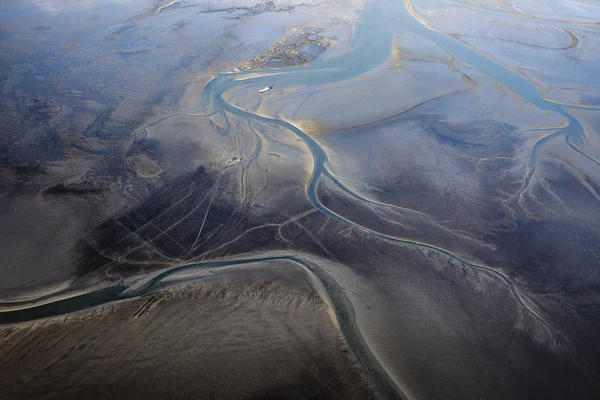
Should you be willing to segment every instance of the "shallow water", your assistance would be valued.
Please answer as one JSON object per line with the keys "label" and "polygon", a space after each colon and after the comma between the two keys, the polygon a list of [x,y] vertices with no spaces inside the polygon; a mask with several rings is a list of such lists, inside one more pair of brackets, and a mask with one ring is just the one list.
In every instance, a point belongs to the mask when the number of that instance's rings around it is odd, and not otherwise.
{"label": "shallow water", "polygon": [[[490,15],[508,23],[494,25],[498,43],[517,48],[523,43],[502,39],[514,19],[533,19],[487,6],[455,2],[401,2],[378,0],[364,3],[304,5],[281,2],[215,6],[206,2],[121,2],[64,9],[65,3],[42,3],[24,28],[15,23],[37,6],[33,3],[3,7],[1,17],[10,23],[2,37],[2,49],[31,42],[32,59],[25,48],[4,58],[4,127],[17,120],[3,137],[4,214],[7,260],[0,322],[14,324],[74,312],[142,296],[206,277],[200,271],[291,262],[304,268],[324,302],[334,308],[339,326],[362,371],[382,398],[500,398],[533,396],[584,398],[598,390],[597,302],[598,174],[596,104],[570,104],[548,98],[549,89],[495,53],[496,46],[480,48],[472,33],[445,32],[447,25],[461,32],[461,9],[479,10],[482,22]],[[540,24],[572,35],[572,21],[544,16]],[[306,53],[295,48],[302,39],[278,40],[287,36],[306,38],[312,49]],[[441,24],[432,14],[456,19],[456,26]],[[540,52],[537,73],[543,75],[548,62]],[[540,30],[540,37],[523,39],[545,45],[547,32]],[[261,63],[284,63],[288,67],[256,69]],[[41,236],[27,229],[37,217]],[[589,76],[595,76],[598,66],[588,66]],[[541,359],[545,366],[530,374]],[[571,51],[558,46],[553,52]]]}

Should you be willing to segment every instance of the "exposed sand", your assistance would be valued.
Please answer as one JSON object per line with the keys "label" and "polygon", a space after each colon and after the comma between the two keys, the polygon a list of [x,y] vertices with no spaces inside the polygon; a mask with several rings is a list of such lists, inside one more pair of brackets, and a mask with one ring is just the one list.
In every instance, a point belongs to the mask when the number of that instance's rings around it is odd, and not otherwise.
{"label": "exposed sand", "polygon": [[534,1],[326,1],[138,1],[72,4],[43,1],[3,5],[11,16],[0,31],[1,68],[0,149],[0,195],[3,263],[0,284],[1,383],[8,397],[72,397],[328,398],[484,398],[596,398],[600,390],[598,370],[600,226],[598,107],[595,3],[563,0],[542,8]]}
{"label": "exposed sand", "polygon": [[373,396],[340,333],[332,322],[329,309],[312,287],[304,272],[291,264],[270,264],[208,277],[131,300],[114,303],[71,315],[0,328],[2,363],[0,374],[5,398],[79,398],[93,396],[97,398],[171,398],[175,393],[178,398],[226,399],[251,398],[290,398],[367,399]]}

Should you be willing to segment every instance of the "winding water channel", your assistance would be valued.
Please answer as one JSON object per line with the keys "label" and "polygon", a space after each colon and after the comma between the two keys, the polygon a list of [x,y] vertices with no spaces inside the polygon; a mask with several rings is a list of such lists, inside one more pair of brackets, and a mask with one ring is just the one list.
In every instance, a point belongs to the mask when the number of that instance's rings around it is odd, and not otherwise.
{"label": "winding water channel", "polygon": [[[319,211],[347,226],[380,239],[435,251],[499,280],[508,287],[521,306],[554,338],[555,334],[552,328],[527,302],[520,293],[519,286],[500,270],[461,257],[448,250],[433,245],[390,236],[365,227],[327,208],[319,198],[318,185],[324,176],[357,201],[385,206],[397,211],[418,215],[429,223],[441,229],[447,230],[425,214],[401,206],[382,204],[355,193],[327,170],[327,155],[321,146],[308,134],[290,123],[257,115],[240,109],[224,100],[223,94],[239,85],[273,86],[277,88],[301,84],[306,85],[328,84],[357,77],[389,59],[394,33],[405,32],[412,33],[432,41],[460,61],[476,69],[524,100],[543,110],[558,114],[569,124],[538,141],[531,152],[521,189],[513,196],[518,197],[528,186],[535,170],[536,159],[546,144],[557,137],[564,136],[566,143],[581,155],[591,158],[578,147],[585,141],[585,131],[579,122],[564,110],[564,106],[544,99],[536,86],[521,75],[453,38],[429,28],[412,15],[409,0],[404,4],[388,0],[371,2],[367,8],[359,13],[360,19],[351,43],[351,51],[336,58],[316,61],[307,67],[296,67],[273,71],[249,71],[219,75],[206,86],[202,96],[204,103],[213,103],[218,110],[225,111],[242,119],[265,125],[274,125],[292,132],[308,146],[313,160],[312,175],[307,186],[308,198]],[[0,323],[12,323],[57,315],[143,295],[161,288],[161,282],[170,275],[189,269],[215,269],[261,262],[288,261],[301,266],[323,286],[322,295],[334,308],[346,339],[359,361],[382,392],[390,398],[402,398],[401,391],[379,364],[358,330],[352,306],[343,289],[325,269],[294,256],[266,256],[253,258],[195,263],[169,269],[134,287],[127,287],[122,280],[115,286],[95,292],[71,297],[54,302],[49,298],[21,304],[19,308],[0,313]],[[13,302],[2,306],[16,306]]]}

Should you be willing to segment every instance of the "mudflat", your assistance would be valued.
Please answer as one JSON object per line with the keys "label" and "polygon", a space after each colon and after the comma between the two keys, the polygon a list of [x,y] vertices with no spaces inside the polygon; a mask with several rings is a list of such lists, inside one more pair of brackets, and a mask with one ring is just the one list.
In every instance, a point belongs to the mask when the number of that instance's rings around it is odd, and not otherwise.
{"label": "mudflat", "polygon": [[600,186],[600,61],[598,57],[600,6],[584,0],[538,1],[344,0],[334,1],[256,0],[94,1],[32,0],[0,5],[0,229],[3,260],[0,271],[0,343],[2,385],[8,398],[176,397],[226,399],[291,398],[295,399],[436,398],[596,398],[600,392],[599,300]]}

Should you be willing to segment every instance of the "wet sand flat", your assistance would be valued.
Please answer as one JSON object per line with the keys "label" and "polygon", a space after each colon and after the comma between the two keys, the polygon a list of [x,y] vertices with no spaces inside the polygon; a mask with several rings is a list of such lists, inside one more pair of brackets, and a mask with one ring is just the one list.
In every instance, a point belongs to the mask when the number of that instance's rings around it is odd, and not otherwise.
{"label": "wet sand flat", "polygon": [[203,279],[164,289],[133,300],[115,303],[70,315],[2,328],[2,385],[4,393],[9,397],[74,398],[93,396],[99,398],[125,397],[130,398],[232,398],[321,398],[358,399],[373,398],[373,394],[345,343],[327,306],[311,286],[304,271],[288,263],[270,264],[222,274],[217,271]]}
{"label": "wet sand flat", "polygon": [[228,399],[290,398],[299,399],[415,399],[596,398],[600,392],[599,293],[600,186],[596,41],[600,11],[592,1],[568,0],[544,3],[532,0],[490,1],[436,0],[309,1],[281,0],[67,2],[62,0],[33,0],[0,6],[0,135],[0,244],[4,260],[0,269],[0,344],[2,383],[9,398],[174,397]]}

